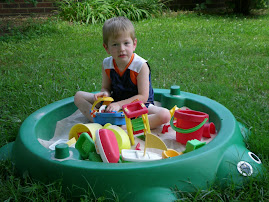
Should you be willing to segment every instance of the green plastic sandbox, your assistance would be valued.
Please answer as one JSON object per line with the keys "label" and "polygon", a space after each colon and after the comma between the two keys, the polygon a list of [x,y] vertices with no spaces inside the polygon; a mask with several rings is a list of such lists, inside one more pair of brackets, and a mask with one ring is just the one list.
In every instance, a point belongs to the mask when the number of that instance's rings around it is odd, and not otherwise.
{"label": "green plastic sandbox", "polygon": [[240,186],[251,177],[260,177],[264,171],[261,161],[256,155],[248,150],[243,140],[249,133],[248,129],[238,122],[230,111],[225,107],[219,103],[206,97],[201,96],[194,94],[180,91],[179,86],[172,86],[171,89],[154,89],[155,95],[155,100],[161,102],[162,106],[171,109],[176,105],[179,107],[186,106],[194,110],[201,111],[209,114],[210,119],[209,121],[214,123],[218,132],[216,137],[206,145],[198,149],[180,156],[155,161],[138,163],[106,163],[81,160],[78,151],[74,148],[70,148],[70,153],[72,158],[63,159],[59,160],[55,159],[55,152],[42,146],[37,139],[49,140],[53,137],[57,121],[61,120],[69,116],[77,110],[72,97],[61,100],[46,106],[38,110],[29,116],[22,124],[18,135],[15,141],[6,145],[0,149],[0,159],[10,159],[14,163],[17,170],[22,174],[26,172],[33,178],[44,182],[48,182],[58,180],[62,180],[64,189],[73,192],[73,195],[79,195],[85,192],[94,192],[95,197],[102,196],[106,196],[111,197],[111,193],[116,193],[120,201],[172,201],[176,199],[174,189],[190,192],[194,192],[198,189],[206,189],[211,185],[216,183],[220,186],[226,186],[231,183]]}

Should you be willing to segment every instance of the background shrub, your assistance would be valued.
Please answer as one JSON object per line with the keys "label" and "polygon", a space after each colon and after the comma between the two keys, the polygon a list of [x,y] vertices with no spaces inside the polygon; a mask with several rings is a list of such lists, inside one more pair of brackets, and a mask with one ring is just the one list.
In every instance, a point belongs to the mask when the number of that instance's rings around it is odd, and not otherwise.
{"label": "background shrub", "polygon": [[230,0],[228,1],[230,6],[236,14],[237,13],[241,13],[245,15],[248,15],[250,13],[251,9],[258,9],[267,8],[268,6],[268,0]]}
{"label": "background shrub", "polygon": [[101,23],[108,19],[112,17],[119,16],[124,16],[128,18],[133,21],[138,21],[143,19],[152,17],[153,15],[157,15],[161,13],[165,6],[160,0],[65,0],[63,1],[58,1],[59,7],[59,15],[65,20],[89,24]]}

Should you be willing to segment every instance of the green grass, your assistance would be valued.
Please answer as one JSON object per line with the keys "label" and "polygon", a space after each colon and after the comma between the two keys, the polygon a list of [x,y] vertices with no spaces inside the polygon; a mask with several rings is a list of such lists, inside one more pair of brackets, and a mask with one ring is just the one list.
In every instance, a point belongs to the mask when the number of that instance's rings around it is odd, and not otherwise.
{"label": "green grass", "polygon": [[[206,96],[224,105],[233,113],[237,120],[245,124],[251,130],[252,134],[246,142],[249,149],[261,158],[264,165],[269,169],[269,101],[269,28],[269,15],[255,16],[244,18],[232,16],[211,16],[205,15],[199,16],[189,13],[179,13],[176,15],[134,22],[138,39],[137,53],[148,60],[152,70],[153,88],[168,88],[172,85],[176,84],[181,86],[181,90]],[[15,140],[20,126],[29,115],[38,109],[58,100],[72,96],[79,90],[90,91],[88,92],[99,90],[101,86],[101,65],[103,58],[108,56],[102,46],[102,24],[84,25],[72,24],[55,19],[53,19],[41,24],[31,23],[22,29],[17,29],[12,35],[0,37],[0,72],[1,76],[0,85],[0,146]],[[27,177],[19,177],[9,162],[1,162],[0,189],[0,200],[14,201],[37,200],[50,200],[65,201],[66,199],[61,191],[60,181],[53,184],[42,184]],[[195,193],[183,193],[177,190],[178,196],[187,201],[206,201],[210,200],[229,201],[258,201],[269,200],[268,173],[261,181],[253,179],[244,188],[238,189],[232,185],[224,190],[214,186],[206,190],[199,190]],[[92,196],[86,196],[80,200],[89,200]]]}

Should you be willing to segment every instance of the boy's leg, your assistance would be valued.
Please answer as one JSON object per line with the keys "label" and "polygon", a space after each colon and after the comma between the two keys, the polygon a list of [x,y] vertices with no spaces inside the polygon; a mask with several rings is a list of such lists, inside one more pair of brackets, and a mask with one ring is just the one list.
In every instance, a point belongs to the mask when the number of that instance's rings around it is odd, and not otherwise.
{"label": "boy's leg", "polygon": [[91,109],[93,104],[95,100],[94,99],[94,95],[95,94],[82,91],[78,91],[75,95],[74,100],[75,105],[76,105],[83,115],[89,119],[91,123],[92,121],[93,123],[93,119],[91,115],[90,114],[90,109]]}
{"label": "boy's leg", "polygon": [[161,125],[169,122],[171,118],[171,116],[169,110],[165,108],[156,106],[154,105],[150,105],[148,108],[148,117],[151,130],[152,129],[154,129]]}

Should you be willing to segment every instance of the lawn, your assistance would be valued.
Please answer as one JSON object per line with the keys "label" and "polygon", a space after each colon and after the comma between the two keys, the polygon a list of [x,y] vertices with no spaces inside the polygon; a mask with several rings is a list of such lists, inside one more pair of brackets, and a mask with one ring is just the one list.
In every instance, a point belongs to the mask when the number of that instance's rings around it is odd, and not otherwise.
{"label": "lawn", "polygon": [[[248,149],[260,157],[267,170],[269,169],[269,82],[269,14],[247,17],[202,15],[191,13],[174,13],[167,16],[135,22],[138,45],[136,53],[147,59],[152,68],[153,88],[168,88],[172,85],[179,85],[182,91],[186,91],[208,97],[224,105],[233,113],[237,120],[244,124],[250,129],[252,134],[246,142]],[[58,100],[73,96],[77,90],[92,91],[100,90],[101,84],[101,67],[102,61],[107,55],[102,45],[102,24],[84,25],[65,22],[54,17],[47,20],[38,21],[28,20],[18,28],[12,29],[12,34],[0,36],[0,70],[1,77],[0,84],[0,132],[0,146],[15,140],[20,126],[29,115],[38,109]],[[51,184],[44,184],[35,181],[26,176],[21,177],[16,174],[10,162],[6,161],[0,163],[1,174],[0,181],[0,201],[49,200],[66,201],[58,182]],[[268,172],[262,181],[253,180],[243,188],[239,189],[232,186],[224,190],[214,187],[191,194],[181,193],[183,199],[188,201],[199,200],[219,200],[228,201],[232,200],[263,201],[269,200]],[[89,200],[92,196],[84,196],[81,200]]]}

